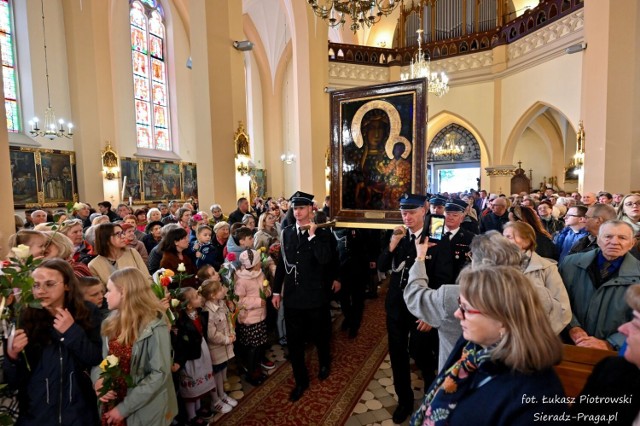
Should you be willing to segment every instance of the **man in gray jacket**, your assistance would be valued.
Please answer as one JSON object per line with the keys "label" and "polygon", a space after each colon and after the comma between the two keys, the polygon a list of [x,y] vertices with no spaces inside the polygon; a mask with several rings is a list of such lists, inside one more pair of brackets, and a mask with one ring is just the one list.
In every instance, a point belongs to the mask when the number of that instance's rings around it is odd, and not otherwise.
{"label": "man in gray jacket", "polygon": [[618,331],[618,327],[632,319],[631,309],[626,304],[624,296],[629,286],[640,283],[640,262],[630,252],[635,242],[633,230],[629,224],[620,220],[609,220],[600,226],[597,241],[598,249],[567,256],[560,266],[559,271],[567,288],[573,315],[568,328],[568,337],[578,346],[609,350],[618,350],[624,341],[624,336]]}
{"label": "man in gray jacket", "polygon": [[[410,270],[408,283],[404,291],[404,297],[408,310],[417,318],[427,323],[438,330],[439,340],[439,370],[443,367],[456,342],[462,333],[459,320],[455,318],[453,314],[458,309],[459,293],[459,286],[455,284],[446,284],[441,286],[436,290],[429,288],[429,282],[426,272],[424,260],[429,247],[436,245],[425,240],[423,244],[416,243],[417,255],[416,260]],[[520,269],[521,255],[519,248],[496,231],[488,231],[487,233],[475,236],[470,246],[472,257],[472,266],[483,265],[498,265],[513,266]]]}

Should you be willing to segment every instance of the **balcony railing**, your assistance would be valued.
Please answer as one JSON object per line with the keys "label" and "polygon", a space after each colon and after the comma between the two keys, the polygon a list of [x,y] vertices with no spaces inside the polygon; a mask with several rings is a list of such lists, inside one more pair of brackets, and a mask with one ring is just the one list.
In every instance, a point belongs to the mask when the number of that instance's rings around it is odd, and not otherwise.
{"label": "balcony railing", "polygon": [[[423,44],[423,51],[433,60],[489,50],[496,46],[510,43],[535,32],[541,28],[584,7],[584,0],[545,0],[536,7],[527,11],[522,15],[500,28],[485,32],[468,35],[453,39],[436,41]],[[392,49],[344,44],[329,43],[328,53],[330,62],[341,62],[374,66],[405,66],[410,64],[411,60],[417,52],[417,46]]]}

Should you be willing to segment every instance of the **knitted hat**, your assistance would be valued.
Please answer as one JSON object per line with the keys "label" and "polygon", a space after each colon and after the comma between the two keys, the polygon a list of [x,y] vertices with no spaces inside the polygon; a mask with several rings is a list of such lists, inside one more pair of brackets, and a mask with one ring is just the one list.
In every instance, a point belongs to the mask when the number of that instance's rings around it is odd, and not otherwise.
{"label": "knitted hat", "polygon": [[250,269],[257,265],[260,261],[260,257],[259,253],[255,250],[251,249],[247,249],[240,254],[239,259],[241,265],[246,269]]}

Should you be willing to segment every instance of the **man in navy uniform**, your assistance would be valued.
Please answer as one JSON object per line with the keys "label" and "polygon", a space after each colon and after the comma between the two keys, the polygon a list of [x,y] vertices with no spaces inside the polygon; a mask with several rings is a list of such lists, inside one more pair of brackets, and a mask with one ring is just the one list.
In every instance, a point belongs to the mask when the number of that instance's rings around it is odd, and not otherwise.
{"label": "man in navy uniform", "polygon": [[385,302],[389,348],[395,390],[398,397],[398,406],[392,415],[394,423],[402,423],[413,411],[414,396],[410,376],[410,356],[414,359],[426,379],[434,377],[434,373],[422,361],[428,358],[429,345],[427,332],[431,327],[420,321],[409,312],[403,298],[403,290],[408,281],[409,271],[415,260],[416,254],[415,241],[428,233],[424,228],[425,206],[425,196],[412,194],[403,196],[400,200],[400,210],[404,226],[396,227],[378,259],[378,270],[383,271],[392,270],[389,288]]}
{"label": "man in navy uniform", "polygon": [[320,380],[326,379],[330,372],[330,348],[331,322],[329,306],[329,294],[332,283],[326,279],[325,268],[331,263],[334,250],[330,231],[316,226],[311,220],[312,216],[313,195],[298,191],[290,199],[296,223],[284,228],[282,232],[281,249],[281,257],[278,263],[273,284],[273,294],[272,303],[278,310],[282,301],[289,349],[289,358],[292,365],[295,381],[295,386],[290,395],[290,400],[294,402],[300,399],[309,385],[309,379],[304,357],[306,339],[311,339],[316,346],[318,353],[320,367],[318,376]]}
{"label": "man in navy uniform", "polygon": [[475,234],[461,228],[461,225],[464,219],[467,205],[465,201],[458,199],[451,199],[445,204],[444,209],[445,216],[444,231],[441,239],[437,241],[435,246],[429,249],[428,255],[426,259],[426,269],[429,280],[429,284],[430,288],[437,289],[443,284],[448,284],[455,283],[458,276],[461,270],[469,260],[468,255],[470,251],[470,244]]}

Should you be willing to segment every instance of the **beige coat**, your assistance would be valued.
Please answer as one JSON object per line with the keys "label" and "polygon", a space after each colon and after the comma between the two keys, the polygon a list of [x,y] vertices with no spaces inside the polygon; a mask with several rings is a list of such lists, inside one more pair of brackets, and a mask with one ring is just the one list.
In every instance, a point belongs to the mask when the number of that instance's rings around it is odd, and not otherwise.
{"label": "beige coat", "polygon": [[233,345],[230,338],[233,333],[228,318],[229,311],[224,301],[206,301],[204,308],[209,314],[206,340],[209,348],[213,365],[218,365],[223,363],[234,357]]}
{"label": "beige coat", "polygon": [[106,285],[110,276],[114,271],[129,267],[133,267],[139,270],[147,277],[151,280],[151,278],[146,265],[141,256],[136,250],[126,247],[124,252],[113,266],[105,256],[98,256],[89,262],[88,266],[93,276],[99,278],[102,283]]}

